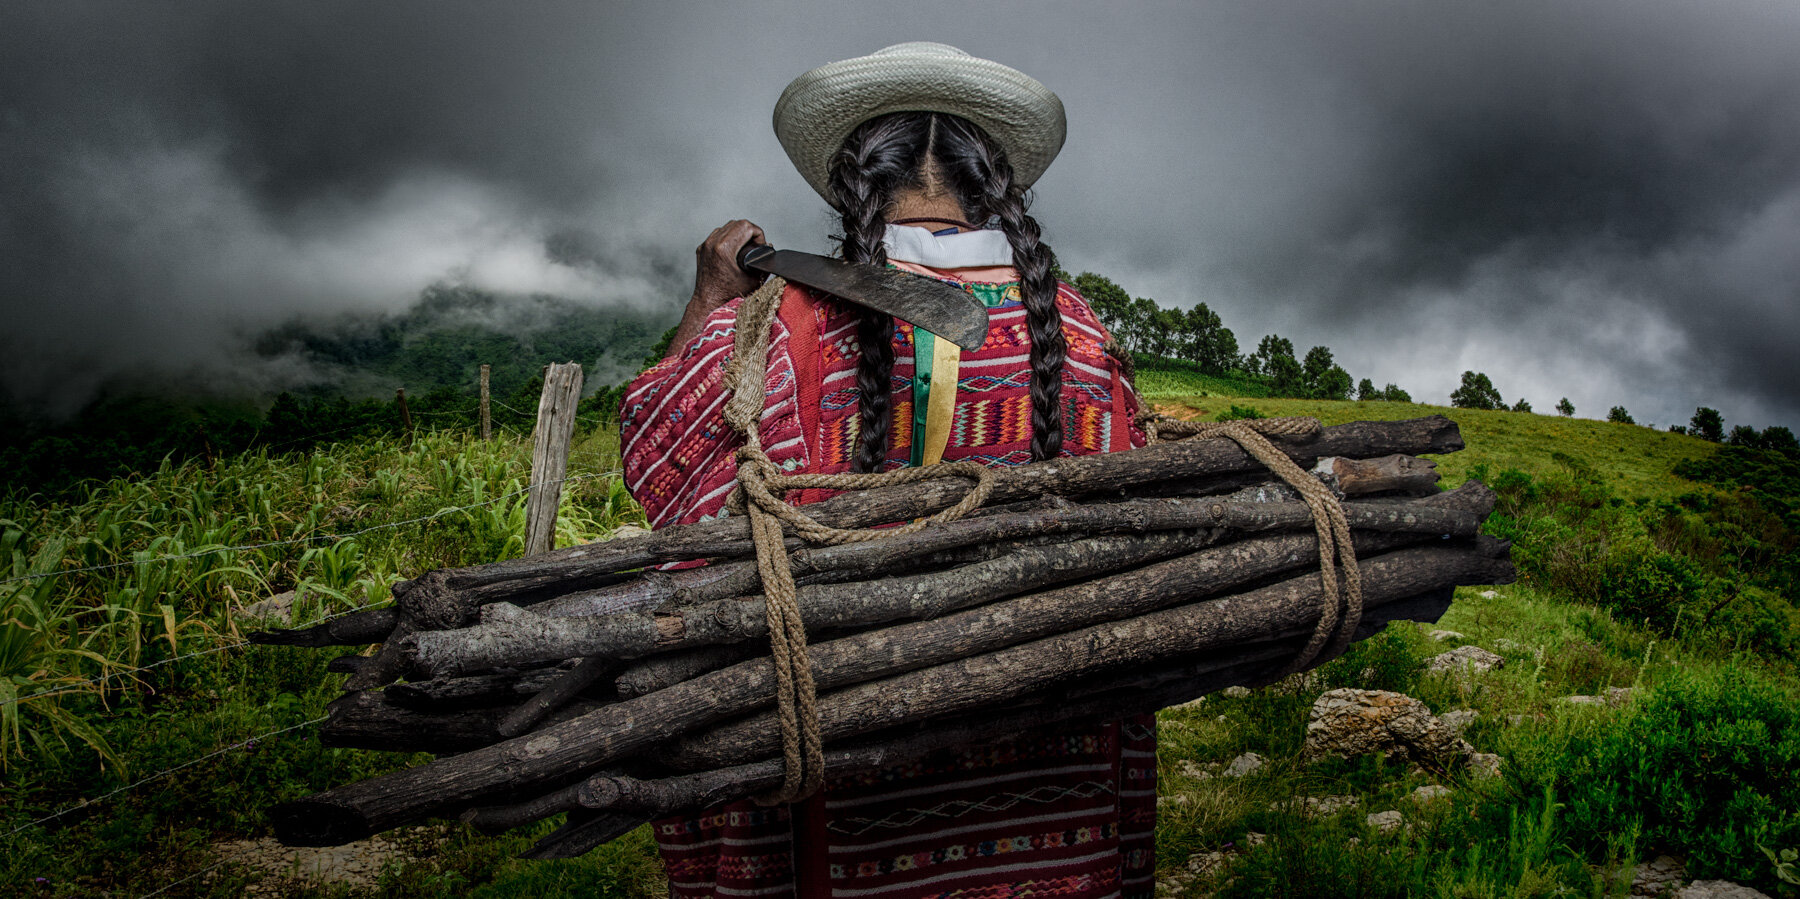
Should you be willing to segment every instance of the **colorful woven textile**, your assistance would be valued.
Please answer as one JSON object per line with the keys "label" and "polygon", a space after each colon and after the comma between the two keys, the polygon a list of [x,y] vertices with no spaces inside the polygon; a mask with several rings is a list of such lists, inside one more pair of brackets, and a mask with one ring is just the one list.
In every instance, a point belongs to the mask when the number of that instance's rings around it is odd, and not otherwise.
{"label": "colorful woven textile", "polygon": [[[1153,715],[940,755],[901,768],[827,782],[826,791],[803,804],[771,807],[739,802],[654,825],[675,896],[1060,897],[1151,896],[1154,863],[1155,731]],[[724,366],[731,352],[736,301],[715,312],[698,338],[642,374],[628,389],[621,415],[625,481],[657,528],[717,517],[734,482],[737,439],[722,419]],[[784,471],[848,472],[858,430],[856,311],[790,286],[771,336],[761,437],[769,455]],[[975,459],[991,465],[1020,464],[1030,458],[1029,339],[1017,284],[962,282],[949,270],[935,273],[968,289],[989,308],[989,335],[982,349],[962,354],[953,425],[944,460]],[[1108,452],[1143,444],[1133,424],[1138,398],[1102,348],[1108,336],[1082,297],[1065,284],[1057,294],[1069,350],[1063,377],[1064,455]],[[893,426],[888,468],[903,466],[911,453],[912,330],[902,322],[894,333]]]}

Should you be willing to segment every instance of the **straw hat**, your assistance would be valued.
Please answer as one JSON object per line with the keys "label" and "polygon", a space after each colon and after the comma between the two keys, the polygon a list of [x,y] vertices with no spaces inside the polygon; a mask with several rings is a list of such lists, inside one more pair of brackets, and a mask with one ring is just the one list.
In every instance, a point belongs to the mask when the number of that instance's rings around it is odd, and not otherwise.
{"label": "straw hat", "polygon": [[894,112],[925,111],[956,114],[980,126],[1004,148],[1021,185],[1034,184],[1056,156],[1065,140],[1066,121],[1061,99],[1040,82],[1012,68],[937,42],[909,42],[888,47],[869,55],[827,64],[802,74],[788,85],[775,106],[773,119],[776,135],[801,175],[829,203],[834,203],[829,184],[829,161],[852,131],[871,118]]}

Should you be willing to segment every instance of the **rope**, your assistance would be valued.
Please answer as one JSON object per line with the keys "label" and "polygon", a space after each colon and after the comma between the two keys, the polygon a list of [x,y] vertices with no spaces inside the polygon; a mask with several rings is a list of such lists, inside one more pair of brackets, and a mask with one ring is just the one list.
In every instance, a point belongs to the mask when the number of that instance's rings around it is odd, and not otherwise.
{"label": "rope", "polygon": [[[777,276],[743,300],[738,313],[733,353],[724,378],[732,393],[723,410],[724,418],[746,441],[737,453],[739,486],[727,502],[732,511],[748,515],[764,592],[785,768],[782,785],[758,800],[767,804],[796,801],[816,793],[822,785],[824,765],[813,675],[789,557],[784,544],[784,524],[805,541],[829,544],[861,542],[914,533],[936,522],[949,522],[981,506],[993,488],[993,472],[977,462],[964,462],[878,473],[826,475],[812,474],[783,475],[762,449],[758,425],[765,397],[764,386],[770,330],[786,284]],[[780,498],[787,490],[815,488],[854,490],[898,485],[939,478],[963,478],[974,484],[960,502],[935,514],[892,528],[848,529],[825,526]]]}
{"label": "rope", "polygon": [[1333,655],[1347,646],[1359,624],[1362,612],[1362,581],[1351,538],[1351,532],[1338,497],[1325,484],[1307,473],[1268,440],[1269,436],[1311,438],[1323,431],[1321,421],[1307,416],[1218,422],[1182,421],[1153,413],[1139,416],[1149,441],[1225,437],[1237,443],[1245,452],[1271,470],[1300,495],[1311,511],[1319,548],[1322,591],[1321,616],[1308,643],[1282,673],[1289,674],[1306,669],[1330,641]]}

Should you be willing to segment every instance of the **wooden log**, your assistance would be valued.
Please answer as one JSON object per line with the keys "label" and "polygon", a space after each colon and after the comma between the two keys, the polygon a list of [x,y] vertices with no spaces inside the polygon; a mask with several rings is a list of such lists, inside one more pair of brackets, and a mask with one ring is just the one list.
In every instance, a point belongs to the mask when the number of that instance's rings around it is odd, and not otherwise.
{"label": "wooden log", "polygon": [[[806,627],[862,627],[897,620],[929,617],[1057,584],[1103,575],[1200,548],[1219,539],[1214,524],[1239,532],[1312,529],[1311,511],[1302,503],[1227,502],[1193,498],[1165,498],[1090,505],[1065,503],[1059,508],[952,524],[889,540],[855,544],[843,549],[881,551],[888,542],[948,550],[970,535],[1159,530],[1158,536],[1100,537],[1020,550],[996,561],[903,577],[800,589],[799,602]],[[646,613],[621,613],[602,617],[546,618],[502,602],[484,606],[482,625],[463,629],[420,632],[409,637],[404,647],[411,670],[438,676],[580,656],[631,659],[670,649],[766,637],[762,601],[717,600],[652,617]],[[1475,534],[1480,516],[1462,510],[1416,505],[1348,505],[1343,508],[1352,527],[1367,531],[1465,537]]]}
{"label": "wooden log", "polygon": [[306,628],[253,631],[246,636],[253,643],[267,645],[283,645],[313,647],[365,645],[383,641],[393,630],[399,618],[399,610],[393,606],[354,613]]}
{"label": "wooden log", "polygon": [[480,364],[479,377],[479,419],[481,439],[485,442],[490,442],[492,438],[490,399],[490,364]]}
{"label": "wooden log", "polygon": [[405,708],[423,712],[454,710],[502,705],[510,706],[526,699],[548,686],[564,668],[542,668],[510,674],[489,674],[460,678],[418,681],[388,685],[383,691],[388,700]]}
{"label": "wooden log", "polygon": [[[482,603],[540,594],[547,588],[564,592],[597,585],[618,572],[672,561],[748,556],[753,552],[746,519],[737,516],[662,530],[637,538],[571,547],[521,559],[436,572],[437,589],[395,590],[413,608],[414,617],[431,630],[466,625]],[[1115,493],[1137,484],[1175,480],[1188,481],[1262,470],[1262,466],[1227,438],[1162,443],[1126,452],[1065,458],[996,470],[991,505],[1050,495],[1072,496]],[[1398,422],[1358,422],[1328,427],[1313,441],[1277,439],[1272,442],[1304,468],[1327,456],[1371,457],[1393,454],[1447,453],[1464,446],[1455,423],[1439,415]],[[967,484],[953,479],[846,493],[810,506],[807,512],[827,526],[864,527],[914,518],[953,505],[967,492]]]}
{"label": "wooden log", "polygon": [[362,666],[369,661],[368,657],[354,654],[335,657],[326,664],[326,672],[353,674],[360,670]]}
{"label": "wooden log", "polygon": [[500,735],[510,738],[526,732],[552,712],[564,707],[582,692],[608,675],[618,670],[618,665],[610,659],[593,656],[583,659],[571,669],[558,675],[540,691],[506,715],[496,727]]}
{"label": "wooden log", "polygon": [[629,699],[648,694],[766,653],[767,647],[746,643],[731,645],[717,645],[656,655],[633,664],[615,679],[615,689],[620,698]]}
{"label": "wooden log", "polygon": [[[278,806],[272,816],[279,837],[288,845],[338,845],[502,792],[531,792],[533,787],[628,758],[665,741],[773,701],[772,665],[757,659],[705,675],[642,698],[609,706],[515,739],[422,766],[335,788],[307,799]],[[1193,651],[1248,642],[1274,628],[1309,626],[1320,614],[1316,573],[1237,596],[1185,606],[1183,616],[1159,613],[1125,621],[1112,619],[1185,599],[1198,571],[1179,566],[1186,557],[1143,569],[1161,569],[1131,592],[1135,604],[1113,588],[1092,599],[1092,620],[1106,622],[1048,640],[1048,652],[1065,651],[1098,665],[1115,666],[1124,647],[1134,645],[1153,655],[1172,643]],[[811,659],[821,691],[913,669],[927,670],[885,680],[909,690],[897,708],[906,713],[957,711],[956,704],[974,702],[966,696],[943,697],[935,710],[919,693],[918,680],[959,691],[969,682],[946,678],[943,663],[987,676],[982,690],[993,687],[993,673],[1014,658],[998,652],[973,660],[960,657],[985,645],[1009,646],[1018,642],[1005,622],[988,620],[978,636],[956,635],[935,645],[919,645],[915,638],[933,633],[930,626],[1010,607],[1030,639],[1032,611],[1048,593],[929,621],[816,645]],[[1420,592],[1417,581],[1494,582],[1510,578],[1510,566],[1472,550],[1434,547],[1404,550],[1364,565],[1365,602],[1372,607],[1394,598],[1388,591],[1399,584]],[[1045,669],[1018,671],[1019,685],[994,694],[996,702],[1070,672],[1069,660],[1043,659],[1046,649],[1034,640],[1032,661]],[[830,716],[831,733],[850,732],[879,721],[863,707],[864,693],[847,691]],[[1259,542],[1313,541],[1282,535],[1233,545],[1238,550]],[[1053,615],[1059,628],[1072,620],[1067,615]],[[1171,630],[1146,632],[1146,621]],[[1080,587],[1057,591],[1072,600]],[[754,747],[755,735],[741,735]]]}
{"label": "wooden log", "polygon": [[[497,728],[508,712],[506,707],[496,706],[422,712],[405,706],[385,696],[383,690],[351,692],[328,704],[328,719],[320,730],[320,744],[330,747],[371,749],[399,752],[459,753],[494,745],[506,739]],[[595,710],[601,704],[577,698],[547,716],[550,720],[564,721]]]}
{"label": "wooden log", "polygon": [[579,403],[582,383],[581,366],[575,363],[555,363],[548,366],[540,399],[537,427],[534,432],[531,482],[527,499],[525,555],[531,556],[554,549],[556,513],[562,496],[570,444],[573,434],[576,407]]}
{"label": "wooden log", "polygon": [[1313,467],[1314,474],[1345,496],[1362,496],[1381,493],[1400,493],[1410,495],[1423,495],[1434,491],[1439,480],[1435,462],[1400,453],[1373,459],[1361,459],[1346,457],[1328,457],[1320,459]]}
{"label": "wooden log", "polygon": [[[1196,652],[1310,629],[1318,617],[1319,577],[1309,575],[1248,593],[1121,619],[978,655],[964,654],[955,661],[876,680],[861,680],[851,687],[818,697],[819,725],[824,740],[840,740],[903,723],[992,706],[1062,681],[1137,666],[1153,665]],[[1494,558],[1493,541],[1485,551],[1436,547],[1406,549],[1373,560],[1362,568],[1365,603],[1374,606],[1448,586],[1507,582],[1512,578],[1511,563]],[[779,730],[771,714],[763,713],[681,741],[677,758],[697,767],[721,767],[779,753]]]}

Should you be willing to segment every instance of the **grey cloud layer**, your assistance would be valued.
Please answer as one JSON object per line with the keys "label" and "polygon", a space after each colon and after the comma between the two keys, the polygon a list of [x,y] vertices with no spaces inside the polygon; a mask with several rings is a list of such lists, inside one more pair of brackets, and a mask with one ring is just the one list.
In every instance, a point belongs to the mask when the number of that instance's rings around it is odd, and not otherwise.
{"label": "grey cloud layer", "polygon": [[770,107],[785,82],[807,67],[907,39],[945,40],[1029,71],[1061,93],[1071,114],[1070,143],[1040,185],[1038,211],[1068,267],[1107,272],[1136,293],[1179,305],[1208,301],[1247,343],[1276,330],[1302,346],[1329,344],[1351,371],[1441,402],[1464,367],[1488,371],[1509,399],[1523,394],[1542,410],[1565,394],[1587,415],[1623,403],[1642,421],[1683,421],[1696,404],[1718,405],[1732,422],[1800,424],[1800,262],[1800,7],[1772,3],[1614,4],[1138,4],[912,4],[849,11],[841,4],[344,4],[10,7],[0,38],[0,299],[7,306],[6,383],[36,397],[76,362],[179,370],[238,365],[236,335],[301,311],[400,307],[432,280],[458,276],[507,290],[555,292],[603,303],[675,302],[694,243],[726,217],[755,217],[783,245],[822,250],[832,221],[783,158],[767,127]]}

